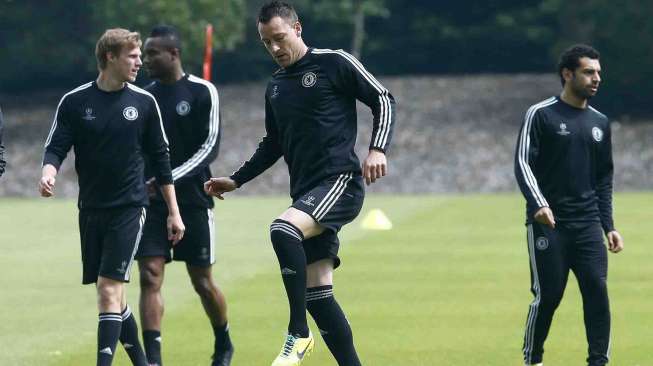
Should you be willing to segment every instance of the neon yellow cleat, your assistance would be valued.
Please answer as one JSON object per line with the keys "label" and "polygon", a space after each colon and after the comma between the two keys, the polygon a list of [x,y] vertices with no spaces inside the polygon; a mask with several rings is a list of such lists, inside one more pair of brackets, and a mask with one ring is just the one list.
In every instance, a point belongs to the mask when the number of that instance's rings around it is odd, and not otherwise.
{"label": "neon yellow cleat", "polygon": [[309,330],[309,334],[307,338],[298,338],[290,334],[287,335],[286,340],[279,354],[273,362],[271,366],[300,366],[306,356],[310,354],[314,347],[314,339],[312,334]]}

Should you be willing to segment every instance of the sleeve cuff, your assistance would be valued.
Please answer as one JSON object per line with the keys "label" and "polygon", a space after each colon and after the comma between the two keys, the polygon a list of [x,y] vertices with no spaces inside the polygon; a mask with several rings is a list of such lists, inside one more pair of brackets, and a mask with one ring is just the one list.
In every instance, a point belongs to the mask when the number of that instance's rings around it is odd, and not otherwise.
{"label": "sleeve cuff", "polygon": [[371,145],[369,148],[369,150],[375,150],[380,152],[384,154],[386,154],[386,150],[380,147]]}
{"label": "sleeve cuff", "polygon": [[172,177],[172,175],[167,175],[163,176],[157,176],[156,179],[158,185],[170,185],[174,183]]}
{"label": "sleeve cuff", "polygon": [[47,153],[46,153],[43,160],[42,167],[49,164],[50,165],[54,166],[57,171],[59,170],[62,161],[55,155]]}
{"label": "sleeve cuff", "polygon": [[602,224],[603,229],[605,234],[606,234],[612,231],[615,231],[614,225],[612,224]]}
{"label": "sleeve cuff", "polygon": [[233,180],[236,184],[237,188],[240,188],[242,185],[241,181],[237,178],[237,174],[235,173],[228,177]]}

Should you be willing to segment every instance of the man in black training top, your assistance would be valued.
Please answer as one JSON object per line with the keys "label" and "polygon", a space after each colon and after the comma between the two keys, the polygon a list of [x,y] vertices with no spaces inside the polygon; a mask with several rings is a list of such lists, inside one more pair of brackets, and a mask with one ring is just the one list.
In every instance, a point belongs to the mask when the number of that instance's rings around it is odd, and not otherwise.
{"label": "man in black training top", "polygon": [[167,234],[171,241],[179,241],[183,236],[184,228],[176,202],[167,144],[157,103],[151,94],[129,83],[134,81],[141,64],[140,35],[124,29],[109,29],[98,41],[96,47],[99,75],[96,81],[85,84],[65,94],[58,105],[52,127],[46,142],[39,191],[44,198],[54,195],[56,173],[72,146],[75,153],[75,166],[79,183],[79,223],[83,270],[83,284],[96,283],[99,313],[97,366],[111,365],[118,339],[122,343],[134,365],[148,366],[139,341],[136,322],[126,301],[124,283],[129,281],[132,262],[138,247],[146,214],[145,207],[149,203],[144,176],[145,155],[151,162],[169,211],[167,219]]}
{"label": "man in black training top", "polygon": [[609,361],[610,341],[610,317],[607,287],[607,253],[603,238],[605,232],[609,250],[615,254],[623,250],[623,240],[614,227],[612,213],[612,195],[613,167],[610,126],[607,117],[588,105],[588,100],[596,94],[601,78],[598,52],[587,45],[574,45],[561,55],[558,70],[563,87],[560,96],[552,97],[530,107],[526,114],[516,147],[515,170],[517,181],[527,203],[527,238],[534,300],[530,306],[527,319],[523,350],[525,365],[542,365],[543,346],[549,330],[554,312],[562,298],[570,269],[575,273],[582,294],[586,334],[589,345],[588,366],[604,365]]}
{"label": "man in black training top", "polygon": [[[341,263],[337,255],[339,244],[337,234],[341,227],[354,219],[360,211],[364,196],[363,178],[368,185],[386,174],[386,152],[392,136],[395,111],[393,96],[353,57],[342,50],[308,48],[301,37],[302,27],[293,8],[286,3],[275,1],[263,5],[258,16],[258,30],[262,41],[273,58],[281,67],[272,77],[265,94],[266,133],[253,156],[230,177],[213,178],[205,183],[205,190],[221,199],[223,193],[232,191],[258,176],[283,156],[289,168],[292,205],[270,225],[271,239],[279,264],[290,307],[290,319],[286,341],[272,366],[299,365],[313,347],[313,337],[307,326],[306,309],[312,315],[326,343],[339,365],[353,366],[360,365],[347,319],[333,296],[333,270]],[[369,106],[373,114],[373,132],[368,155],[362,166],[354,152],[357,125],[356,106],[357,99]]]}
{"label": "man in black training top", "polygon": [[[174,27],[162,25],[154,28],[144,44],[144,64],[151,78],[157,80],[145,88],[154,95],[161,109],[165,132],[169,140],[172,175],[182,218],[186,228],[185,238],[173,247],[174,256],[171,256],[172,243],[167,237],[165,224],[168,213],[154,177],[149,180],[152,196],[137,257],[139,264],[141,289],[140,310],[146,354],[150,364],[161,366],[161,321],[163,314],[163,302],[161,291],[164,275],[164,265],[173,259],[186,262],[186,267],[192,283],[210,320],[215,336],[212,366],[229,366],[233,351],[228,332],[225,297],[213,281],[211,269],[215,261],[213,209],[213,198],[204,193],[203,184],[211,175],[209,165],[217,156],[220,137],[220,119],[218,95],[216,88],[209,82],[183,72],[181,61],[181,43],[179,34]],[[156,173],[148,168],[147,173]]]}

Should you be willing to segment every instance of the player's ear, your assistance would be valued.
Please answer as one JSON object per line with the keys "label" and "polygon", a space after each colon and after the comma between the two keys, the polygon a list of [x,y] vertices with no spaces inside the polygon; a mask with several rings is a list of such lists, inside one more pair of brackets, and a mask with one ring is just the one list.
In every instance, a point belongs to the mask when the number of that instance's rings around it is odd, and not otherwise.
{"label": "player's ear", "polygon": [[115,53],[109,51],[109,52],[106,53],[106,57],[107,63],[115,61],[117,57],[113,54]]}
{"label": "player's ear", "polygon": [[297,37],[301,37],[302,27],[300,22],[298,20],[294,25],[294,29],[297,36]]}
{"label": "player's ear", "polygon": [[567,68],[563,68],[562,71],[562,75],[565,80],[565,81],[569,81],[573,79],[574,73],[573,71]]}

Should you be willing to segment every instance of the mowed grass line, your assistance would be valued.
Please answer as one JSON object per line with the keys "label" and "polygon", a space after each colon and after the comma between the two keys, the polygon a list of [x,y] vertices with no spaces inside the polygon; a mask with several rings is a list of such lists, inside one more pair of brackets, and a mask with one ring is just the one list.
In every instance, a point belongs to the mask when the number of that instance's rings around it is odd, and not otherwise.
{"label": "mowed grass line", "polygon": [[[335,294],[348,314],[362,359],[366,365],[520,365],[520,348],[527,308],[530,301],[528,266],[523,219],[523,200],[517,195],[474,195],[470,196],[406,197],[371,196],[367,198],[365,211],[374,207],[382,208],[396,224],[389,232],[362,232],[355,222],[343,230],[342,265],[336,272]],[[218,232],[220,245],[217,275],[229,299],[232,332],[237,349],[234,365],[269,365],[280,346],[287,319],[287,306],[276,263],[267,239],[267,224],[288,204],[286,199],[234,198],[217,204]],[[623,254],[610,256],[610,289],[613,318],[613,364],[621,366],[653,365],[653,358],[648,351],[653,334],[648,299],[653,288],[647,234],[643,224],[650,219],[650,210],[644,202],[651,202],[651,194],[619,194],[615,200],[617,225],[627,239],[627,249]],[[212,336],[201,307],[191,290],[181,265],[168,266],[164,354],[169,365],[207,365]],[[64,296],[75,305],[75,315],[70,318],[77,330],[73,333],[59,324],[57,342],[25,340],[20,331],[38,336],[44,324],[16,327],[14,335],[0,338],[0,345],[10,338],[19,349],[27,343],[60,350],[63,354],[35,363],[36,347],[26,347],[29,361],[23,363],[18,359],[4,361],[5,351],[0,353],[0,364],[86,365],[93,363],[95,322],[92,288],[85,288],[62,276]],[[586,350],[580,299],[574,277],[570,276],[567,292],[556,316],[546,349],[547,365],[583,365]],[[318,343],[308,365],[334,365],[313,323]],[[15,201],[13,207],[29,206],[28,213],[37,208],[47,211],[49,204],[30,207],[31,201]],[[78,240],[74,218],[71,225],[59,234]],[[76,241],[72,251],[77,257],[69,276],[79,276],[78,245]],[[114,365],[129,365],[121,351]],[[130,286],[130,300],[135,305],[137,286]],[[47,286],[57,286],[46,277],[39,279]],[[53,298],[54,306],[43,306],[46,313],[62,300]],[[11,281],[13,292],[25,291]],[[66,350],[62,345],[72,341],[76,345]],[[58,326],[49,319],[45,325]],[[0,208],[2,215],[10,211]],[[38,291],[29,296],[38,298]]]}

